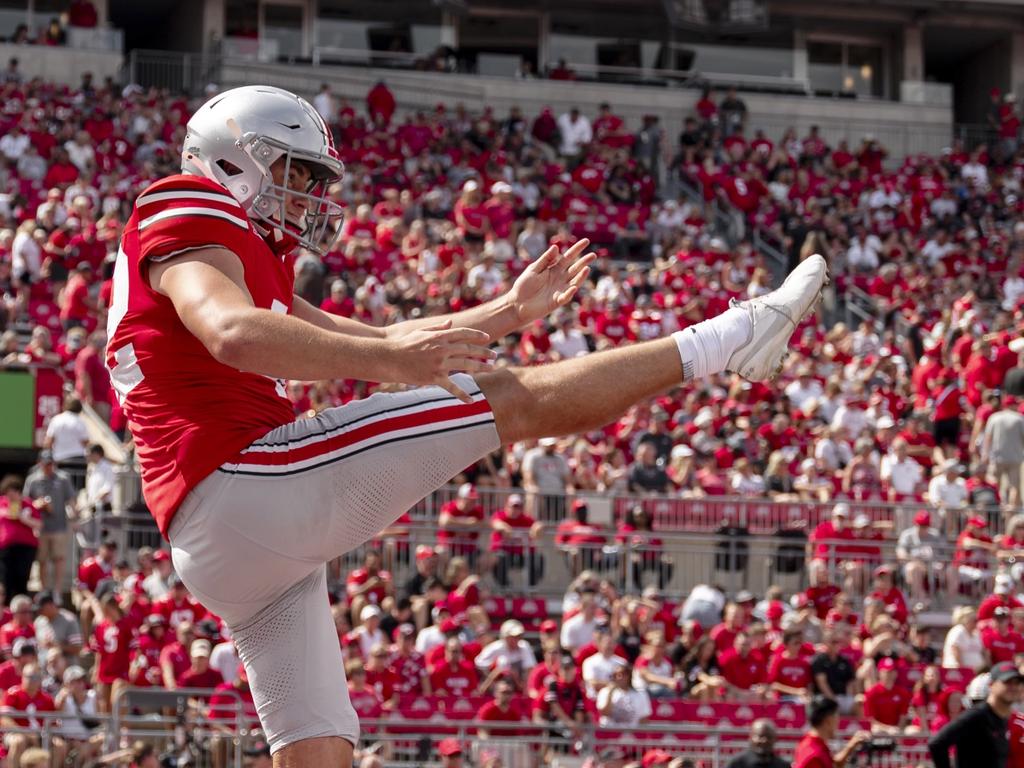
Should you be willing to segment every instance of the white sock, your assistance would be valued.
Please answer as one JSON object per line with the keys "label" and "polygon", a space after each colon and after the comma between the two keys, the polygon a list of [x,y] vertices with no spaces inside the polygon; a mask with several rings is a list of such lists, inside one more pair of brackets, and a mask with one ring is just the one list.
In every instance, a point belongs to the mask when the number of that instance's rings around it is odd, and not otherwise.
{"label": "white sock", "polygon": [[745,308],[733,307],[718,316],[673,333],[682,363],[684,381],[710,376],[723,371],[729,359],[737,348],[747,342],[752,329],[749,313]]}

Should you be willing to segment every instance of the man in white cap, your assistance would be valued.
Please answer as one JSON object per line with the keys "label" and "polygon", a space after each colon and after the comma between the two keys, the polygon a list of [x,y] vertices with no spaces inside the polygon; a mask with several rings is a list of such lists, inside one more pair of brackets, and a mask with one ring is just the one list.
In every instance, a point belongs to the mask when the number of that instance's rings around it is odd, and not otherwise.
{"label": "man in white cap", "polygon": [[517,689],[523,690],[526,676],[537,664],[536,658],[530,645],[523,637],[525,632],[524,625],[515,619],[508,619],[501,625],[498,639],[484,647],[475,660],[476,665],[482,675],[490,676],[492,681],[498,677],[503,676],[511,680]]}
{"label": "man in white cap", "polygon": [[820,382],[813,378],[813,371],[809,365],[803,365],[798,370],[797,379],[790,383],[784,390],[787,397],[796,408],[803,410],[809,400],[820,400],[825,392]]}
{"label": "man in white cap", "polygon": [[897,502],[912,500],[924,491],[922,466],[910,456],[908,450],[908,443],[899,437],[892,444],[891,451],[882,458],[880,469],[881,480],[887,488],[888,501]]}

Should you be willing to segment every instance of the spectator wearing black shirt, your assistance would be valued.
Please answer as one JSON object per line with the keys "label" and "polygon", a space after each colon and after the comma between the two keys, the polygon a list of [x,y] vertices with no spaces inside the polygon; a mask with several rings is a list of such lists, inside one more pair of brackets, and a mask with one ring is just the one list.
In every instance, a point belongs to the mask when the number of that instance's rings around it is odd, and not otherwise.
{"label": "spectator wearing black shirt", "polygon": [[948,768],[952,765],[949,754],[950,748],[956,747],[956,768],[972,768],[983,766],[1005,766],[1009,755],[1008,720],[1024,689],[1024,675],[1010,662],[1000,662],[991,669],[991,685],[987,699],[945,726],[928,742],[929,750],[935,768]]}
{"label": "spectator wearing black shirt", "polygon": [[839,703],[841,713],[848,714],[853,712],[855,700],[848,690],[855,677],[855,671],[851,662],[839,652],[841,647],[841,637],[833,631],[825,634],[824,641],[826,648],[825,652],[817,654],[811,661],[812,683],[813,693],[822,694]]}
{"label": "spectator wearing black shirt", "polygon": [[628,491],[635,493],[666,493],[670,491],[672,483],[664,467],[657,463],[657,454],[655,446],[648,442],[641,442],[637,447],[634,463],[630,469],[627,481]]}
{"label": "spectator wearing black shirt", "polygon": [[790,768],[790,763],[782,759],[775,754],[775,745],[777,734],[775,727],[771,720],[764,718],[754,721],[751,727],[749,744],[749,748],[744,752],[738,755],[727,764],[727,768]]}
{"label": "spectator wearing black shirt", "polygon": [[668,429],[669,415],[662,407],[652,407],[647,429],[636,438],[633,448],[635,453],[640,445],[651,444],[655,450],[657,462],[660,466],[665,466],[669,460],[673,445],[673,439]]}
{"label": "spectator wearing black shirt", "polygon": [[734,87],[730,87],[719,105],[719,111],[724,135],[727,137],[737,133],[743,133],[747,117],[747,108]]}

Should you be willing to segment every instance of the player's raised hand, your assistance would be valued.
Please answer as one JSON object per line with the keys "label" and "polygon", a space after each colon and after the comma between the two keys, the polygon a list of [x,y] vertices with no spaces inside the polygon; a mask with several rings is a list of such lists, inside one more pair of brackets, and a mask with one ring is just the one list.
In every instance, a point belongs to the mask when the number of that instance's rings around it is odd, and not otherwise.
{"label": "player's raised hand", "polygon": [[471,403],[473,398],[450,380],[449,376],[455,372],[475,373],[490,370],[497,353],[487,348],[491,338],[483,331],[467,328],[452,328],[451,320],[433,326],[392,334],[388,337],[394,357],[393,366],[393,381],[415,385],[435,385],[441,387],[465,403]]}
{"label": "player's raised hand", "polygon": [[526,268],[516,280],[508,295],[519,323],[525,326],[537,319],[544,317],[570,301],[589,273],[589,266],[596,256],[591,253],[584,253],[590,241],[583,238],[561,253],[556,246],[552,246]]}

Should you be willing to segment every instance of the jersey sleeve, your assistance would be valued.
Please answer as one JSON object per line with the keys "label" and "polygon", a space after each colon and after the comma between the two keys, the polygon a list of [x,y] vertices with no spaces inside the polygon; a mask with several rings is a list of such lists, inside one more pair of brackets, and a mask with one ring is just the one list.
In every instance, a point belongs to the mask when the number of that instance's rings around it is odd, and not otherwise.
{"label": "jersey sleeve", "polygon": [[191,249],[214,246],[223,247],[237,254],[243,253],[251,231],[249,219],[241,206],[224,188],[205,178],[181,175],[168,178],[150,187],[137,198],[135,204],[140,260],[159,261]]}

